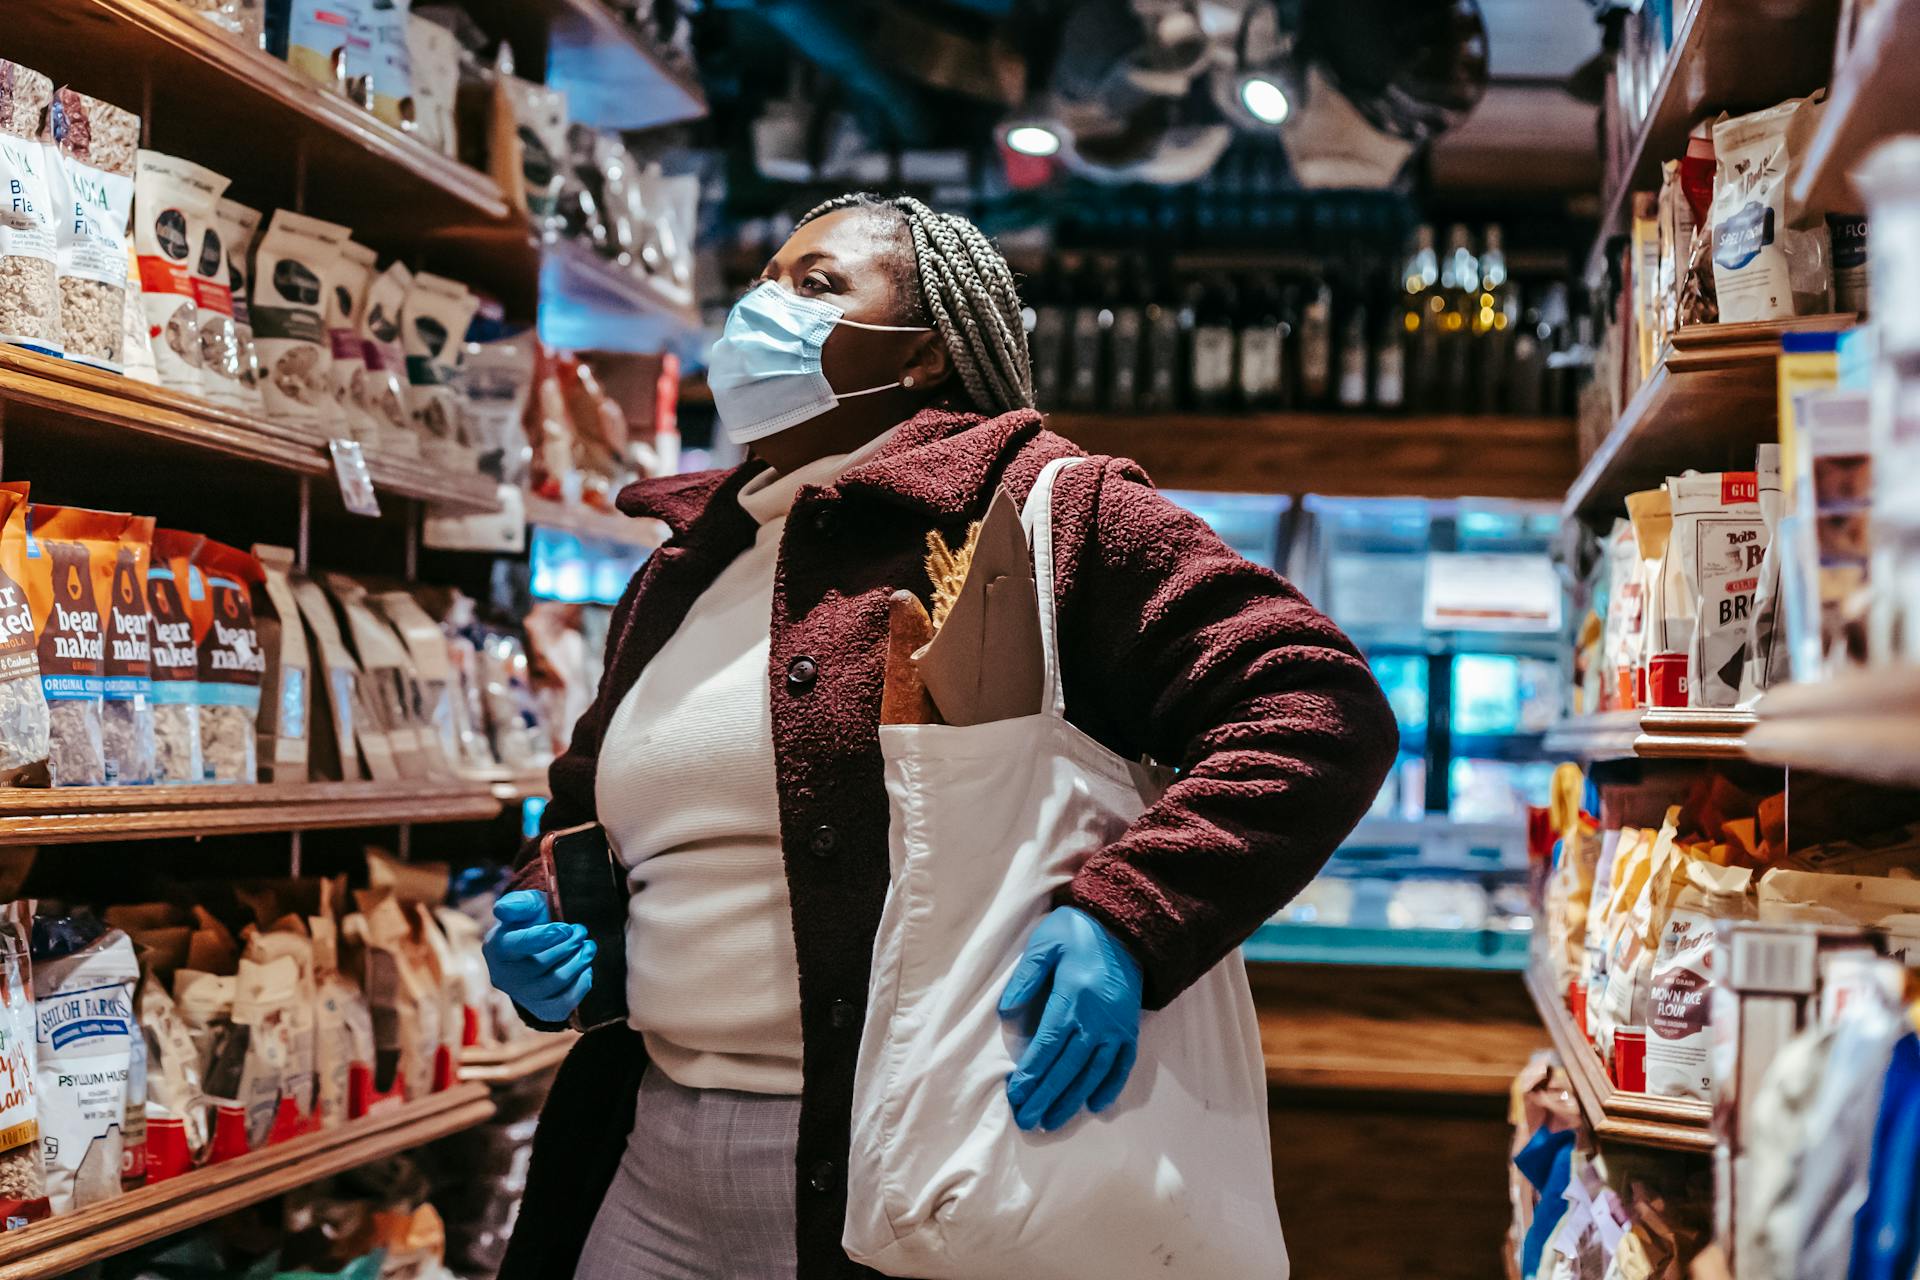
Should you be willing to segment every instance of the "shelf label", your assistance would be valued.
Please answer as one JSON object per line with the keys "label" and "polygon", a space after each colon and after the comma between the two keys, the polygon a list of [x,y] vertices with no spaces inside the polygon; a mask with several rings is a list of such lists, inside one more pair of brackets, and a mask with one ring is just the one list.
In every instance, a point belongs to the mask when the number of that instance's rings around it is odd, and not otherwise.
{"label": "shelf label", "polygon": [[334,438],[329,443],[335,474],[346,510],[355,514],[375,518],[380,516],[381,510],[361,443],[352,439]]}
{"label": "shelf label", "polygon": [[1549,557],[1535,554],[1467,554],[1435,552],[1427,556],[1424,625],[1432,630],[1465,630],[1551,632],[1561,627],[1561,589]]}

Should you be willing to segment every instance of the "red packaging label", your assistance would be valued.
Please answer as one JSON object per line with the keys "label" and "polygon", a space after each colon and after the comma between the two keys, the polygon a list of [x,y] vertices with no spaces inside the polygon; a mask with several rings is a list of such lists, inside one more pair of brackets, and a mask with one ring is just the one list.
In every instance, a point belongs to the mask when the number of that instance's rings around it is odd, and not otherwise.
{"label": "red packaging label", "polygon": [[142,291],[147,294],[173,295],[189,297],[194,296],[194,281],[187,268],[161,257],[143,255],[138,258]]}
{"label": "red packaging label", "polygon": [[1614,1084],[1620,1090],[1630,1092],[1646,1092],[1645,1054],[1646,1050],[1646,1034],[1644,1030],[1620,1030],[1614,1033]]}
{"label": "red packaging label", "polygon": [[193,1155],[187,1139],[184,1119],[170,1117],[149,1117],[146,1150],[146,1182],[151,1185],[188,1172],[194,1167]]}
{"label": "red packaging label", "polygon": [[237,1102],[223,1101],[217,1105],[212,1142],[207,1163],[218,1163],[248,1154],[252,1149],[249,1139],[246,1109]]}
{"label": "red packaging label", "polygon": [[464,1005],[463,1010],[462,1037],[461,1042],[463,1048],[477,1046],[480,1042],[480,1018],[478,1009],[470,1005]]}
{"label": "red packaging label", "polygon": [[1688,706],[1688,659],[1686,653],[1664,653],[1653,656],[1649,661],[1647,678],[1650,706],[1662,708],[1683,708]]}
{"label": "red packaging label", "polygon": [[195,300],[199,306],[230,317],[233,313],[232,291],[227,284],[215,282],[201,277],[194,277],[192,283]]}
{"label": "red packaging label", "polygon": [[1739,503],[1756,503],[1758,499],[1757,475],[1754,471],[1731,472],[1722,472],[1722,490],[1721,501],[1724,506]]}
{"label": "red packaging label", "polygon": [[404,1089],[397,1075],[390,1090],[383,1092],[376,1089],[373,1068],[368,1064],[355,1062],[349,1066],[349,1119],[358,1119],[375,1111],[404,1103]]}

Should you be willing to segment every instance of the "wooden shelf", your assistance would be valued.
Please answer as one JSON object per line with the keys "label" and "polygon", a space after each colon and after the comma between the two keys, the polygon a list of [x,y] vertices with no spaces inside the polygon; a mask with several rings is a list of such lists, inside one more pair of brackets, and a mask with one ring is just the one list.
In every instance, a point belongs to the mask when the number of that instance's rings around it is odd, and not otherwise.
{"label": "wooden shelf", "polygon": [[659,546],[666,534],[665,526],[656,520],[635,518],[580,505],[565,504],[529,494],[525,500],[526,522],[582,537],[648,549]]}
{"label": "wooden shelf", "polygon": [[1755,760],[1891,786],[1920,787],[1920,669],[1877,669],[1870,672],[1849,673],[1826,682],[1783,686],[1764,695],[1758,707],[1759,720],[1748,736],[1748,754]]}
{"label": "wooden shelf", "polygon": [[54,1277],[327,1177],[486,1122],[495,1113],[485,1085],[462,1084],[440,1094],[223,1163],[211,1165],[79,1211],[0,1235],[0,1280],[31,1280]]}
{"label": "wooden shelf", "polygon": [[467,8],[489,32],[510,42],[523,67],[538,67],[541,50],[546,49],[546,82],[566,91],[571,120],[597,127],[625,131],[643,130],[702,118],[708,105],[696,75],[672,62],[642,34],[616,16],[603,0],[467,0]]}
{"label": "wooden shelf", "polygon": [[1706,759],[1748,759],[1747,738],[1756,722],[1754,712],[1716,709],[1652,709],[1608,713],[1565,719],[1548,732],[1542,746],[1547,753],[1591,760],[1626,758]]}
{"label": "wooden shelf", "polygon": [[1164,488],[1345,496],[1477,497],[1546,500],[1560,499],[1576,469],[1572,419],[1511,417],[1286,413],[1282,414],[1187,413],[1148,415],[1059,412],[1047,414],[1047,426],[1091,451],[1133,458]]}
{"label": "wooden shelf", "polygon": [[589,350],[619,354],[651,353],[666,349],[689,351],[701,343],[701,322],[692,287],[677,285],[662,278],[638,274],[594,252],[590,245],[578,239],[561,239],[532,247],[537,256],[541,300],[541,334],[550,344],[573,350]]}
{"label": "wooden shelf", "polygon": [[1655,487],[1684,470],[1752,469],[1756,445],[1777,437],[1776,363],[1781,335],[1793,331],[1820,331],[1846,328],[1856,317],[1830,314],[1777,322],[1694,325],[1675,333],[1652,376],[1644,383],[1565,495],[1563,514],[1600,526],[1623,514],[1626,494]]}
{"label": "wooden shelf", "polygon": [[488,783],[407,780],[396,782],[334,782],[0,790],[0,845],[77,843],[104,840],[217,835],[488,820],[500,814],[501,805]]}
{"label": "wooden shelf", "polygon": [[540,1033],[527,1040],[506,1046],[463,1050],[460,1071],[462,1081],[492,1085],[509,1084],[535,1076],[558,1067],[580,1037],[575,1032]]}
{"label": "wooden shelf", "polygon": [[1854,41],[1834,76],[1829,103],[1802,165],[1797,169],[1792,193],[1796,201],[1814,201],[1813,207],[1861,212],[1865,205],[1851,180],[1851,171],[1883,139],[1912,130],[1914,120],[1920,116],[1920,79],[1914,72],[1920,61],[1920,0],[1883,0],[1864,15]]}
{"label": "wooden shelf", "polygon": [[1736,114],[1769,106],[1783,99],[1809,93],[1828,81],[1840,0],[1784,0],[1759,6],[1747,0],[1696,0],[1677,28],[1666,64],[1629,152],[1627,166],[1617,185],[1603,195],[1601,227],[1588,262],[1588,276],[1596,275],[1605,258],[1606,241],[1628,229],[1632,191],[1658,191],[1662,162],[1682,157],[1690,129],[1704,116],[1723,110]]}
{"label": "wooden shelf", "polygon": [[518,804],[533,798],[550,798],[547,767],[517,772],[503,767],[489,772],[481,779],[490,789],[493,796],[503,804]]}
{"label": "wooden shelf", "polygon": [[1526,975],[1526,987],[1565,1070],[1584,1121],[1597,1140],[1694,1152],[1712,1151],[1714,1141],[1710,1126],[1711,1108],[1706,1102],[1619,1091],[1613,1085],[1597,1053],[1574,1022],[1560,994],[1554,991],[1543,962],[1537,959]]}

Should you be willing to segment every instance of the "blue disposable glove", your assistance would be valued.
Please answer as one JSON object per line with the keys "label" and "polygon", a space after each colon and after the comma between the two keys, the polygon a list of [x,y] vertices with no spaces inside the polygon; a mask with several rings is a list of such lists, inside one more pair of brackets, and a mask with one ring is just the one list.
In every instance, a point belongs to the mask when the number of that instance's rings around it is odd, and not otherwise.
{"label": "blue disposable glove", "polygon": [[563,1022],[590,990],[593,976],[591,966],[597,950],[583,926],[551,922],[545,894],[524,889],[503,895],[493,907],[497,922],[482,946],[492,984],[537,1018],[547,1022]]}
{"label": "blue disposable glove", "polygon": [[1098,1114],[1119,1098],[1135,1061],[1142,1008],[1142,974],[1138,962],[1097,920],[1076,908],[1064,906],[1054,909],[1034,930],[999,1002],[1002,1018],[1024,1017],[1031,1023],[1034,1004],[1044,996],[1045,1003],[1029,1046],[1008,1082],[1008,1097],[1021,1129],[1058,1130],[1084,1107]]}

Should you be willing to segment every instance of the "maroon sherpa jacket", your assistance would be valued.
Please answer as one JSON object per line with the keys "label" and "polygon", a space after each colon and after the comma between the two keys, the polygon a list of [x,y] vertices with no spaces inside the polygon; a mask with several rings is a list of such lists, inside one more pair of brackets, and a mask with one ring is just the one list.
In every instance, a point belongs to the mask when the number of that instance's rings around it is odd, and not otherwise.
{"label": "maroon sherpa jacket", "polygon": [[[1312,879],[1368,806],[1396,754],[1396,723],[1366,663],[1340,631],[1285,581],[1232,552],[1197,518],[1161,496],[1133,462],[1106,458],[1064,471],[1055,488],[1058,606],[1069,719],[1125,757],[1148,754],[1179,769],[1177,780],[1125,835],[1093,856],[1060,897],[1103,921],[1142,962],[1148,1007],[1164,1006]],[[1048,460],[1082,453],[1026,410],[992,418],[928,409],[904,424],[885,448],[829,485],[799,492],[780,546],[771,624],[770,682],[781,823],[800,974],[804,1080],[796,1165],[799,1280],[865,1276],[841,1250],[852,1088],[874,939],[889,879],[888,808],[878,736],[889,594],[903,586],[927,595],[926,534],[936,528],[955,545],[1001,484],[1021,501]],[[620,495],[623,512],[662,519],[674,533],[639,572],[615,611],[604,683],[552,773],[547,830],[593,820],[596,758],[610,715],[704,589],[751,542],[757,525],[734,499],[759,463],[731,470],[644,481]],[[620,1026],[587,1035],[560,1071],[539,1127],[521,1213],[502,1280],[568,1278],[627,1139],[644,1058],[638,1035]]]}

